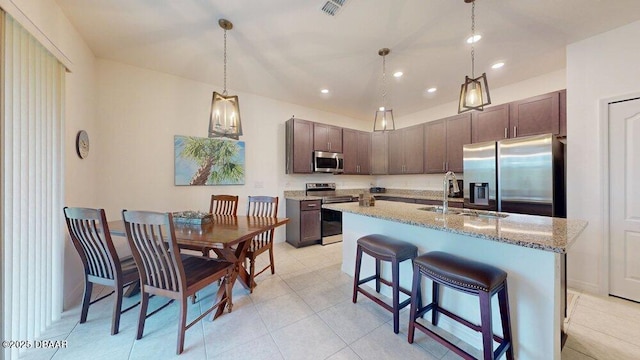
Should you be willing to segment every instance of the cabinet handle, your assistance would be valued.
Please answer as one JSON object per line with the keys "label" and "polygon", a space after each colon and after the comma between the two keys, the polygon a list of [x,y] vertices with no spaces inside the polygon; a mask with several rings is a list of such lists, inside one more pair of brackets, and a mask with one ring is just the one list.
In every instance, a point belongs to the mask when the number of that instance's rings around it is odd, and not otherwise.
{"label": "cabinet handle", "polygon": [[446,170],[446,164],[443,160],[443,163],[442,170]]}
{"label": "cabinet handle", "polygon": [[331,142],[329,142],[328,145],[329,150],[331,150]]}
{"label": "cabinet handle", "polygon": [[508,129],[506,126],[504,129],[504,137],[505,139],[508,138]]}
{"label": "cabinet handle", "polygon": [[517,126],[514,126],[513,129],[514,137],[517,137]]}
{"label": "cabinet handle", "polygon": [[316,204],[309,204],[306,206],[311,207],[315,207],[318,205]]}

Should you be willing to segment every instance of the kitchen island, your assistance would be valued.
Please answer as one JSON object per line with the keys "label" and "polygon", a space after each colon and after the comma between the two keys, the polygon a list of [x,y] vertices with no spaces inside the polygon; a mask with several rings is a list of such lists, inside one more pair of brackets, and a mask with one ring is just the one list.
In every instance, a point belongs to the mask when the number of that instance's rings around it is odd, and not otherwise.
{"label": "kitchen island", "polygon": [[[423,205],[383,201],[376,201],[375,207],[360,207],[358,203],[328,204],[322,206],[343,212],[343,256],[342,271],[353,276],[355,267],[356,241],[359,237],[370,234],[381,234],[415,244],[421,253],[437,250],[448,252],[496,266],[508,272],[509,296],[515,355],[517,359],[561,359],[561,334],[564,315],[563,288],[561,284],[564,254],[586,226],[584,221],[525,215],[478,212],[466,214],[443,214],[422,209],[434,209]],[[443,305],[471,322],[479,323],[479,306],[477,298],[445,288],[440,291]],[[481,347],[481,335],[444,316],[440,316],[439,327],[475,347]],[[403,262],[400,269],[400,285],[406,288],[411,289],[412,268],[410,262]],[[373,274],[375,268],[373,259],[365,255],[362,264],[362,277]],[[423,281],[423,298],[425,302],[431,300],[430,288],[429,281]],[[494,331],[501,336],[499,313],[494,310]],[[390,267],[383,262],[382,272],[384,276],[390,279]],[[390,297],[390,289],[383,287],[383,294]],[[493,297],[494,309],[497,309],[497,297]]]}

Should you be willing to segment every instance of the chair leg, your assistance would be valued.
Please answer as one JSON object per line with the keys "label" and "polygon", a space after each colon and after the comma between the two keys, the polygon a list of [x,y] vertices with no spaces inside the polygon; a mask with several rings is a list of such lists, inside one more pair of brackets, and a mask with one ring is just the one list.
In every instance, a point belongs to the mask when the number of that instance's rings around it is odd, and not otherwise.
{"label": "chair leg", "polygon": [[510,345],[506,352],[506,360],[514,360],[513,347],[512,336],[510,322],[510,312],[508,298],[508,293],[506,279],[505,281],[503,289],[498,292],[499,308],[500,308],[502,328],[503,330],[503,338],[505,342],[509,342]]}
{"label": "chair leg", "polygon": [[255,273],[255,257],[253,256],[249,259],[250,267],[250,275],[249,279],[250,285],[250,293],[252,293],[254,289]]}
{"label": "chair leg", "polygon": [[180,313],[179,317],[177,347],[177,355],[179,355],[183,352],[185,335],[186,328],[187,310],[187,299],[183,298],[180,302]]}
{"label": "chair leg", "polygon": [[399,264],[398,260],[394,258],[392,261],[392,293],[393,291],[392,298],[393,303],[392,305],[393,309],[393,313],[394,333],[397,334],[399,333]]}
{"label": "chair leg", "polygon": [[415,327],[416,315],[421,307],[421,301],[420,288],[421,280],[422,276],[417,266],[414,266],[413,271],[412,292],[410,306],[410,317],[408,329],[408,341],[411,345],[414,340]]}
{"label": "chair leg", "polygon": [[381,272],[381,262],[380,260],[376,258],[375,261],[375,273],[376,277],[375,281],[376,285],[376,292],[379,293],[381,288],[380,276]]}
{"label": "chair leg", "polygon": [[359,284],[358,286],[360,272],[361,268],[362,252],[361,246],[357,246],[357,249],[355,265],[354,280],[353,291],[352,302],[355,303],[357,302],[358,290]]}
{"label": "chair leg", "polygon": [[432,288],[432,301],[433,305],[432,312],[432,325],[437,326],[439,318],[439,285],[437,282],[433,281]]}
{"label": "chair leg", "polygon": [[233,285],[230,280],[230,278],[231,274],[229,273],[223,280],[225,288],[226,288],[227,296],[228,300],[227,301],[228,312],[231,313],[233,308]]}
{"label": "chair leg", "polygon": [[270,263],[271,271],[272,275],[275,274],[275,265],[273,249],[273,243],[271,242],[269,246],[269,251]]}
{"label": "chair leg", "polygon": [[87,316],[89,307],[91,301],[91,297],[93,285],[93,283],[89,282],[87,278],[86,280],[86,275],[85,277],[85,287],[83,299],[83,303],[81,312],[81,316],[80,323],[85,323],[86,321]]}
{"label": "chair leg", "polygon": [[119,331],[119,325],[120,321],[121,311],[123,296],[123,289],[121,285],[116,281],[115,290],[115,297],[113,313],[112,320],[112,324],[111,335],[116,335]]}
{"label": "chair leg", "polygon": [[487,292],[480,291],[479,295],[481,322],[481,328],[483,343],[483,360],[494,360],[493,341],[492,321],[491,300],[491,294]]}
{"label": "chair leg", "polygon": [[146,317],[149,298],[149,294],[142,289],[141,294],[141,300],[139,317],[138,324],[137,334],[136,339],[138,340],[142,338]]}

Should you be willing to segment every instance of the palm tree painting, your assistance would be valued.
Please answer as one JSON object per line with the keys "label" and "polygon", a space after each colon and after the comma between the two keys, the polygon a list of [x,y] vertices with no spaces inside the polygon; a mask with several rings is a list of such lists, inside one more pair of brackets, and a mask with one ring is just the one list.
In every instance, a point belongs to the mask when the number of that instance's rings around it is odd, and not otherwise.
{"label": "palm tree painting", "polygon": [[174,140],[175,170],[175,185],[239,185],[244,184],[245,144],[241,141],[219,138],[204,138],[175,135]]}

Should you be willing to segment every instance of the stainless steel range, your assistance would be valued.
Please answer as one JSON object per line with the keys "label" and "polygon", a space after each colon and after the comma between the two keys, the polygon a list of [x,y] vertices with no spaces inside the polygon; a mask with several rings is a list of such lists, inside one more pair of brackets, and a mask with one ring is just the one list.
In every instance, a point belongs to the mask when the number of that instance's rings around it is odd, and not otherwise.
{"label": "stainless steel range", "polygon": [[[323,208],[321,211],[321,223],[322,245],[324,245],[342,241],[342,212]],[[340,196],[336,195],[336,187],[335,183],[307,183],[305,194],[308,196],[318,196],[322,198],[322,204],[352,202],[357,201],[357,198],[350,195],[344,195]]]}

